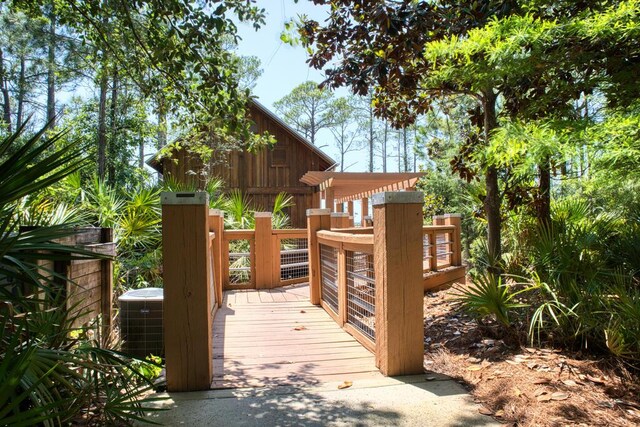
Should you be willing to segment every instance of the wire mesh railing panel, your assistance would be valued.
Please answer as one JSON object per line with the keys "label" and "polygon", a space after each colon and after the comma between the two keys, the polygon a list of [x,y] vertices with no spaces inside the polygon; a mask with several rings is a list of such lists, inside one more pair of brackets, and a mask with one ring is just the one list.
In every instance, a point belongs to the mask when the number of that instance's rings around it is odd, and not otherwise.
{"label": "wire mesh railing panel", "polygon": [[432,248],[431,239],[431,234],[423,234],[423,271],[427,271],[432,269],[432,265],[431,246]]}
{"label": "wire mesh railing panel", "polygon": [[280,240],[280,280],[283,281],[295,279],[305,278],[309,276],[308,238],[290,238]]}
{"label": "wire mesh railing panel", "polygon": [[373,262],[373,255],[359,252],[346,251],[347,296],[347,321],[364,335],[375,343],[375,278]]}
{"label": "wire mesh railing panel", "polygon": [[451,264],[452,246],[452,238],[451,233],[445,232],[436,234],[436,242],[437,264],[439,266],[445,266]]}
{"label": "wire mesh railing panel", "polygon": [[336,248],[321,244],[320,245],[320,263],[321,285],[321,298],[336,314],[339,313],[338,302],[338,251]]}
{"label": "wire mesh railing panel", "polygon": [[229,274],[229,284],[234,285],[251,285],[251,240],[246,239],[229,240],[229,264],[228,268]]}

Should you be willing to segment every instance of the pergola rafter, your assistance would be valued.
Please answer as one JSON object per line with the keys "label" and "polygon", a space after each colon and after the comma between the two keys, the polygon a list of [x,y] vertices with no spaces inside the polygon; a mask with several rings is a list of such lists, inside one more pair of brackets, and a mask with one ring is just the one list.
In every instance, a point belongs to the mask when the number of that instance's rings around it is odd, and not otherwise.
{"label": "pergola rafter", "polygon": [[333,199],[338,203],[342,203],[367,198],[376,193],[386,191],[409,191],[413,190],[419,178],[426,174],[418,172],[406,173],[375,173],[316,171],[309,171],[299,181],[311,186],[317,186],[321,191],[325,192],[329,190],[333,192]]}

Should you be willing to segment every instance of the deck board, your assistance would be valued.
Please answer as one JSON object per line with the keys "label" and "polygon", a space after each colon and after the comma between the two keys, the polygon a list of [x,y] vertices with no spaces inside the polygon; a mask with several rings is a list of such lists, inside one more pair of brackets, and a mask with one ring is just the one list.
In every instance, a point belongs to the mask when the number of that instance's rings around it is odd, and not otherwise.
{"label": "deck board", "polygon": [[374,356],[334,322],[322,308],[311,305],[308,300],[308,286],[304,284],[269,290],[253,291],[249,290],[231,291],[226,292],[222,307],[217,312],[214,321],[214,376],[212,388],[228,388],[285,385],[317,384],[328,382],[376,378],[382,377],[375,365]]}

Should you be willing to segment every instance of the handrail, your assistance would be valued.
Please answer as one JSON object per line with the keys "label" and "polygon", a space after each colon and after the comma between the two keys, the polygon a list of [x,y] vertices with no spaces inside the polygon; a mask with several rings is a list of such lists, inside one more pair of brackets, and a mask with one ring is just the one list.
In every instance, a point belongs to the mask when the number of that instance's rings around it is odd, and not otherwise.
{"label": "handrail", "polygon": [[373,234],[373,227],[351,227],[349,228],[341,228],[340,227],[339,232],[343,233],[358,234]]}
{"label": "handrail", "polygon": [[246,229],[248,230],[224,230],[224,239],[227,240],[242,239],[246,239],[255,237],[255,230],[251,229]]}
{"label": "handrail", "polygon": [[454,232],[456,228],[454,225],[426,225],[424,226],[423,227],[423,233],[426,232],[434,231],[449,232]]}
{"label": "handrail", "polygon": [[340,243],[346,243],[364,245],[371,245],[373,248],[374,240],[373,235],[365,234],[358,234],[338,232],[336,231],[322,230],[317,232],[318,237],[326,240],[335,242]]}
{"label": "handrail", "polygon": [[272,235],[286,237],[284,236],[299,238],[307,237],[307,230],[305,229],[273,229],[272,231]]}

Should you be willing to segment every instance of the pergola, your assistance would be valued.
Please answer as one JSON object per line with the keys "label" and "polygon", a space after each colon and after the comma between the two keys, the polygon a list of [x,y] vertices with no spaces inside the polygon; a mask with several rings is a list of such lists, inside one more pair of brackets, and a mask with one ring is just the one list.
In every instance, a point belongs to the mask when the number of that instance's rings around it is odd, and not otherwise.
{"label": "pergola", "polygon": [[386,191],[413,191],[419,178],[425,175],[424,173],[385,173],[314,171],[309,171],[299,180],[310,186],[317,186],[319,190],[319,198],[325,200],[325,206],[333,212],[344,212],[344,204],[346,201],[348,214],[353,216],[353,201],[361,199],[362,209],[362,217],[368,216],[368,198],[375,193]]}

